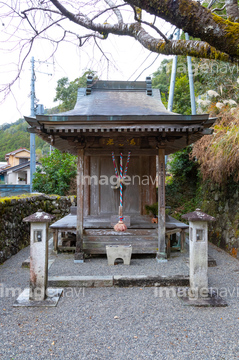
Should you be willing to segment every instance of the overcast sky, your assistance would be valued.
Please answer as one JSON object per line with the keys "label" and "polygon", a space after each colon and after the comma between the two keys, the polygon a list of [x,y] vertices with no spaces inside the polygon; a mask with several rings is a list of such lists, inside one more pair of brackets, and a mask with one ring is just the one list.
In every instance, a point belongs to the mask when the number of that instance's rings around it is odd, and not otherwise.
{"label": "overcast sky", "polygon": [[[34,56],[36,74],[35,91],[39,104],[43,104],[46,109],[58,105],[53,102],[57,80],[63,77],[68,77],[70,81],[82,75],[85,70],[89,69],[97,71],[100,79],[117,80],[135,80],[143,70],[153,63],[137,80],[143,80],[152,73],[157,70],[163,58],[160,55],[154,63],[157,54],[151,53],[145,49],[133,39],[110,35],[104,43],[106,54],[112,62],[108,66],[106,61],[102,57],[102,55],[93,44],[79,50],[65,43],[60,47],[56,54],[54,59],[50,58],[47,63],[43,61],[48,57],[47,44],[45,43],[34,47],[27,59],[24,65],[21,75],[12,88],[12,93],[7,96],[0,105],[0,124],[14,122],[26,115],[30,115],[30,111],[31,57]],[[0,68],[1,84],[6,83],[17,74],[16,67],[18,56],[17,52],[13,52],[0,57]]]}

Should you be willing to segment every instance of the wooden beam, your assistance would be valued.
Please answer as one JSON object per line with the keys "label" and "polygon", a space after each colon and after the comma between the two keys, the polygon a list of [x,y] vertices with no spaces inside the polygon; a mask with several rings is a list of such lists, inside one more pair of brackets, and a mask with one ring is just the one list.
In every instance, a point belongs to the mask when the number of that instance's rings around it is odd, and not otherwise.
{"label": "wooden beam", "polygon": [[120,148],[114,147],[110,147],[110,146],[107,148],[88,148],[85,150],[85,154],[88,156],[98,156],[100,157],[109,155],[110,157],[113,150],[115,154],[115,156],[119,156],[122,151],[124,155],[127,155],[128,151],[132,151],[132,155],[130,156],[141,156],[139,155],[145,156],[149,156],[158,155],[158,150],[156,149],[135,149],[132,147],[123,147],[119,149]]}
{"label": "wooden beam", "polygon": [[84,260],[83,247],[83,228],[84,206],[84,149],[81,148],[77,150],[78,161],[77,164],[77,217],[76,238],[76,244],[75,261],[73,262],[83,262]]}
{"label": "wooden beam", "polygon": [[163,261],[167,261],[166,247],[165,238],[166,233],[165,224],[165,149],[158,149],[158,251],[156,257],[157,261],[159,262]]}

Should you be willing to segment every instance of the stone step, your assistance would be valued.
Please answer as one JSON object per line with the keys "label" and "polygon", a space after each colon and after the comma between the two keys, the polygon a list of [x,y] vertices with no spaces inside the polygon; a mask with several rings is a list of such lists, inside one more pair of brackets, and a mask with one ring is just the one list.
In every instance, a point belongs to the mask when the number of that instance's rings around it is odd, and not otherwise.
{"label": "stone step", "polygon": [[159,286],[163,287],[170,286],[189,286],[189,276],[180,275],[168,276],[159,276],[137,275],[122,276],[120,275],[116,275],[112,276],[50,276],[48,279],[48,287],[55,287],[59,288],[64,287],[110,287],[114,286],[118,287],[149,286]]}

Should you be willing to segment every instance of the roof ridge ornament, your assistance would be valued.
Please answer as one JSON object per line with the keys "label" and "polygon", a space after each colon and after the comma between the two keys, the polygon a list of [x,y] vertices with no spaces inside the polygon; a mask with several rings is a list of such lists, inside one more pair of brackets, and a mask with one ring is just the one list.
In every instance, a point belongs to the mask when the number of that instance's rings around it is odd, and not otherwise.
{"label": "roof ridge ornament", "polygon": [[147,76],[149,77],[146,77],[146,93],[148,96],[152,96],[152,84],[151,77]]}
{"label": "roof ridge ornament", "polygon": [[87,82],[86,95],[90,95],[91,93],[91,88],[93,84],[93,77],[92,75],[88,75],[87,78]]}

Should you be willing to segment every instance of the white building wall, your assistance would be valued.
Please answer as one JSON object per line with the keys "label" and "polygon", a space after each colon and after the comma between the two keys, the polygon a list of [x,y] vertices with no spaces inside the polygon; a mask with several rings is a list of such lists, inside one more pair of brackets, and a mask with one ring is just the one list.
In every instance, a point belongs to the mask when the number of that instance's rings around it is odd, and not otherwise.
{"label": "white building wall", "polygon": [[[30,184],[30,167],[29,169],[25,169],[24,171],[12,172],[10,169],[4,177],[5,184],[9,184],[18,185],[16,184],[23,185]],[[23,178],[27,180],[28,181],[20,181],[19,178]]]}
{"label": "white building wall", "polygon": [[16,184],[18,183],[17,180],[18,182],[17,177],[17,173],[9,172],[8,175],[8,184]]}

